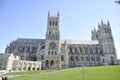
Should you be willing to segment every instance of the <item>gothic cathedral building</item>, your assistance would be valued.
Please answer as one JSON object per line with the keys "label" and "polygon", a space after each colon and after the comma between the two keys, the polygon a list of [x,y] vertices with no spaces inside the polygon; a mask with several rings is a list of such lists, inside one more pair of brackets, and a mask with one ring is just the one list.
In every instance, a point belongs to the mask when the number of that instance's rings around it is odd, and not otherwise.
{"label": "gothic cathedral building", "polygon": [[59,14],[58,12],[56,17],[55,15],[54,17],[50,15],[50,12],[48,12],[47,25],[46,38],[44,39],[33,39],[23,38],[19,38],[12,42],[8,45],[5,51],[5,53],[13,53],[16,55],[20,56],[22,60],[41,61],[42,63],[42,69],[58,69],[72,67],[80,67],[84,65],[85,66],[92,66],[107,65],[114,64],[116,59],[116,51],[114,43],[114,38],[113,40],[112,32],[109,21],[107,23],[103,23],[103,21],[102,20],[100,24],[98,24],[98,30],[95,29],[91,31],[92,35],[91,40],[61,40],[60,37],[60,27]]}

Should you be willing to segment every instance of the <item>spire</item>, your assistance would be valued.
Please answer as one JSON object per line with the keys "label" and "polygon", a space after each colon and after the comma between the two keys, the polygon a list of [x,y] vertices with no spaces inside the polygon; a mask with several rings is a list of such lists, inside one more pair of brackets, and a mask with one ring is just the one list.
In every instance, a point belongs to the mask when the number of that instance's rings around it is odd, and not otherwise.
{"label": "spire", "polygon": [[59,10],[57,13],[57,17],[59,17]]}
{"label": "spire", "polygon": [[109,20],[107,20],[107,25],[110,26]]}
{"label": "spire", "polygon": [[98,23],[98,27],[100,27],[100,23]]}
{"label": "spire", "polygon": [[94,28],[94,32],[96,32],[95,26]]}
{"label": "spire", "polygon": [[91,30],[92,35],[93,34],[93,30]]}
{"label": "spire", "polygon": [[101,25],[103,25],[103,20],[101,18]]}
{"label": "spire", "polygon": [[50,17],[50,11],[48,11],[48,17]]}

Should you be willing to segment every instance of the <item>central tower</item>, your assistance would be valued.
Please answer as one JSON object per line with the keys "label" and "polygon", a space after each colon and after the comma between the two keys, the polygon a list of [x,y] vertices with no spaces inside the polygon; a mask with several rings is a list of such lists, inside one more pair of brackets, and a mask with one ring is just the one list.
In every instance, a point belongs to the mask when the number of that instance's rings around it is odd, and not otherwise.
{"label": "central tower", "polygon": [[47,27],[46,35],[45,48],[45,68],[48,69],[60,69],[61,65],[60,54],[60,42],[59,44],[60,40],[60,36],[59,25],[59,13],[57,13],[57,16],[50,16],[50,12],[48,12]]}
{"label": "central tower", "polygon": [[57,13],[57,16],[50,16],[50,12],[48,12],[47,26],[46,39],[51,40],[60,40],[60,36],[59,27],[59,13]]}

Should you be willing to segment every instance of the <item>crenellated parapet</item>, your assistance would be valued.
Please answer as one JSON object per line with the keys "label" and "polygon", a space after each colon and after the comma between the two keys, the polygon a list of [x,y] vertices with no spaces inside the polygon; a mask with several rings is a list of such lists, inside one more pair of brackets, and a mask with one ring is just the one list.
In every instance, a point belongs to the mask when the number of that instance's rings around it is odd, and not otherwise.
{"label": "crenellated parapet", "polygon": [[108,64],[110,64],[110,62],[114,62],[116,59],[116,51],[114,43],[114,41],[111,28],[109,21],[106,22],[108,23],[104,23],[101,19],[101,23],[98,23],[98,30],[95,29],[95,27],[93,31],[92,29],[92,35],[91,39],[94,40],[98,40],[99,42],[100,50],[103,52],[101,53],[105,55],[104,56],[106,60],[105,59],[106,63],[105,61],[106,66]]}

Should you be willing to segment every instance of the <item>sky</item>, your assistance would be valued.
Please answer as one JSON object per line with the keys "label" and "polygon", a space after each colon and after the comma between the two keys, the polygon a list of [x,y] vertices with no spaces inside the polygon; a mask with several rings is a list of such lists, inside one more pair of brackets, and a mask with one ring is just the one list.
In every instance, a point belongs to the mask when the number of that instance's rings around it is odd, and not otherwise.
{"label": "sky", "polygon": [[48,11],[50,11],[50,13],[52,16],[56,16],[56,15],[59,10],[60,18],[60,27],[61,39],[84,40],[90,40],[91,38],[91,30],[93,30],[95,26],[96,30],[99,22],[100,23],[102,19],[104,23],[106,23],[108,19],[109,21],[111,26],[115,44],[116,49],[119,60],[120,58],[120,13],[120,5],[116,4],[115,1],[116,0],[0,0],[0,53],[4,53],[5,51],[6,46],[10,44],[9,43],[18,38],[30,38],[41,39],[45,39],[45,36],[47,24],[47,19]]}

